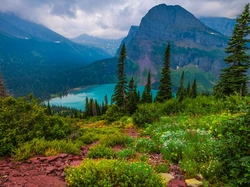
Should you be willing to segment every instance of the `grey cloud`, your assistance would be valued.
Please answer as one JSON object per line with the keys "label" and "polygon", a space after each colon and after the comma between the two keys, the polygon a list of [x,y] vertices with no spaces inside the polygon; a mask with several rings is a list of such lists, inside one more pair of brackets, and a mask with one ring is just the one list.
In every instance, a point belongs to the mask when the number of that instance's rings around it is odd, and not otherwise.
{"label": "grey cloud", "polygon": [[214,16],[235,17],[241,13],[245,5],[250,0],[1,0],[0,11],[10,11],[22,17],[36,22],[41,23],[67,37],[73,37],[84,33],[95,34],[98,36],[103,36],[113,38],[123,37],[128,31],[131,25],[139,25],[141,19],[148,11],[152,7],[159,4],[164,3],[168,5],[173,5],[177,4],[183,7],[198,17],[205,16]]}

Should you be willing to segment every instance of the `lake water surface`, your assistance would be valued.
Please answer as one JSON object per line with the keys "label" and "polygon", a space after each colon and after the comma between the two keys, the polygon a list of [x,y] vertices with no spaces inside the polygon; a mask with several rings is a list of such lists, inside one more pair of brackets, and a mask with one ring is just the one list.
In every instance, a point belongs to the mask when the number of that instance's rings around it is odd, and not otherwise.
{"label": "lake water surface", "polygon": [[[81,110],[84,110],[85,106],[86,97],[91,98],[98,101],[99,104],[101,104],[104,100],[105,95],[107,94],[109,103],[111,102],[111,96],[113,95],[115,86],[117,84],[104,84],[102,85],[90,86],[82,89],[73,91],[67,95],[65,96],[53,98],[49,101],[50,103],[50,105],[62,106],[74,108]],[[137,91],[141,91],[140,92],[141,95],[144,89],[144,86],[137,86]],[[158,90],[152,90],[152,94],[154,98],[155,97]]]}

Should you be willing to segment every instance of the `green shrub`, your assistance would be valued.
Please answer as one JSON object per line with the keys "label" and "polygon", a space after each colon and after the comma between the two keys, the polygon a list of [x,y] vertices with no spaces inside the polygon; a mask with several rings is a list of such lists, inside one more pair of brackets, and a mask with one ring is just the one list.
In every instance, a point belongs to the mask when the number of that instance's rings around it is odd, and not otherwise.
{"label": "green shrub", "polygon": [[109,106],[107,111],[106,112],[103,116],[104,119],[107,120],[108,124],[109,123],[116,121],[120,121],[118,120],[124,116],[124,112],[121,108],[116,105],[112,105],[110,106]]}
{"label": "green shrub", "polygon": [[157,146],[153,140],[146,138],[138,138],[140,139],[136,139],[134,145],[135,143],[134,147],[137,152],[144,153],[158,153],[159,151],[158,147]]}
{"label": "green shrub", "polygon": [[132,117],[133,117],[133,123],[138,126],[140,127],[144,127],[147,125],[145,124],[150,124],[156,121],[159,121],[160,117],[160,111],[159,106],[162,105],[158,103],[155,103],[151,104],[142,104],[138,106],[138,108]]}
{"label": "green shrub", "polygon": [[84,144],[90,144],[99,139],[98,135],[95,134],[91,132],[90,132],[88,133],[87,133],[78,138],[78,141],[80,141]]}
{"label": "green shrub", "polygon": [[25,160],[33,156],[38,155],[42,155],[46,156],[54,154],[64,153],[73,154],[79,154],[80,150],[80,146],[70,141],[62,140],[58,140],[48,141],[43,138],[41,139],[33,139],[32,141],[21,144],[15,151],[13,157],[14,155],[15,160]]}
{"label": "green shrub", "polygon": [[116,157],[121,160],[129,159],[133,158],[136,154],[136,151],[135,150],[130,148],[131,149],[124,149],[116,152]]}
{"label": "green shrub", "polygon": [[125,146],[129,144],[133,141],[133,138],[130,137],[119,132],[115,132],[115,133],[107,135],[101,135],[99,140],[101,144],[107,146],[107,147],[111,147],[116,145],[120,145]]}
{"label": "green shrub", "polygon": [[104,146],[104,145],[97,144],[95,145],[90,148],[88,154],[87,152],[87,157],[90,158],[113,158],[115,154],[115,152],[112,148]]}
{"label": "green shrub", "polygon": [[222,164],[224,169],[223,173],[227,176],[226,181],[230,181],[233,186],[250,186],[250,140],[250,112],[246,113],[248,114],[243,114],[237,118],[229,120],[223,123],[222,135],[221,142],[218,147],[219,155],[219,160]]}
{"label": "green shrub", "polygon": [[17,99],[11,97],[1,98],[0,101],[0,156],[4,156],[12,153],[15,148],[17,148],[18,144],[24,143],[30,141],[34,138],[41,138],[43,137],[48,140],[59,139],[65,138],[73,132],[76,128],[63,121],[63,118],[59,118],[58,116],[48,116],[46,113],[46,108],[39,105],[39,101],[30,96],[29,98],[21,97]]}
{"label": "green shrub", "polygon": [[153,169],[147,163],[141,162],[135,162],[129,163],[125,161],[113,160],[105,160],[107,159],[97,161],[85,159],[79,167],[70,167],[65,170],[66,176],[66,181],[68,186],[81,187],[83,186],[88,187],[98,186],[99,187],[114,187],[112,186],[126,187],[130,186],[131,187],[162,187],[164,186],[162,177],[154,173]]}
{"label": "green shrub", "polygon": [[158,173],[168,173],[169,169],[169,164],[165,163],[162,163],[154,166],[154,170]]}

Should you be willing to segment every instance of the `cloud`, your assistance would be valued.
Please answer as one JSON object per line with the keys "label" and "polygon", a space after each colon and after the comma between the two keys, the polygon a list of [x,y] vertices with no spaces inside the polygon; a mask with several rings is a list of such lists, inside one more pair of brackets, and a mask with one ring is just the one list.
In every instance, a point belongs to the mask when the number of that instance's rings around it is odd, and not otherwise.
{"label": "cloud", "polygon": [[107,38],[115,38],[124,37],[127,33],[131,25],[139,25],[142,18],[153,6],[163,3],[170,5],[180,5],[198,17],[207,16],[220,16],[233,18],[240,14],[248,0],[170,0],[101,0],[52,0],[1,0],[0,11],[7,11],[12,12],[23,18],[42,24],[59,33],[67,37],[75,37],[84,33]]}

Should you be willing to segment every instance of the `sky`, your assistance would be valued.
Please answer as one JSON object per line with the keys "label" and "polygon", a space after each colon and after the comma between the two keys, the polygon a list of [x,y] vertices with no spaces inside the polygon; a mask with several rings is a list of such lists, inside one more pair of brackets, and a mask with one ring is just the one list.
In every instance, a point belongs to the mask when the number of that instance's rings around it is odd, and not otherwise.
{"label": "sky", "polygon": [[11,12],[22,18],[41,24],[62,35],[69,38],[73,38],[78,36],[81,34],[87,34],[103,38],[115,39],[125,37],[130,29],[131,25],[139,25],[141,20],[152,7],[164,3],[168,5],[179,5],[186,9],[197,17],[202,17],[206,16],[213,17],[225,17],[234,18],[242,12],[246,4],[249,3],[249,0],[0,0],[0,12]]}

